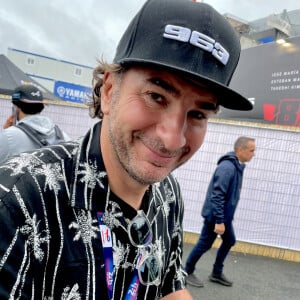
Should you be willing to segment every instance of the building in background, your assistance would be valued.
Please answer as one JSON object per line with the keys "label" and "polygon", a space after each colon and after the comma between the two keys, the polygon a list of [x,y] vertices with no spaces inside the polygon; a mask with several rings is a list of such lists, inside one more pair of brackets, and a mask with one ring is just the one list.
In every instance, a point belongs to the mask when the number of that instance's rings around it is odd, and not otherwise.
{"label": "building in background", "polygon": [[[17,49],[9,48],[6,56],[23,71],[28,75],[50,91],[55,95],[64,101],[71,102],[83,103],[89,100],[91,94],[92,74],[92,67],[41,55]],[[267,16],[264,18],[249,22],[230,14],[224,15],[240,35],[242,48],[245,49],[268,43],[273,43],[280,40],[283,44],[287,38],[298,36],[300,35],[300,10],[294,10],[289,12],[285,10],[279,14]]]}
{"label": "building in background", "polygon": [[53,93],[55,95],[64,101],[83,103],[89,100],[91,93],[92,73],[93,69],[92,67],[58,59],[16,49],[8,48],[7,57],[16,65],[29,76]]}
{"label": "building in background", "polygon": [[242,49],[244,49],[262,44],[273,42],[283,42],[286,38],[293,37],[300,35],[300,9],[296,10],[290,11],[283,10],[283,12],[279,14],[273,14],[260,19],[255,20],[250,22],[243,20],[233,15],[229,14],[224,14],[227,19],[236,30],[240,34],[241,38]]}

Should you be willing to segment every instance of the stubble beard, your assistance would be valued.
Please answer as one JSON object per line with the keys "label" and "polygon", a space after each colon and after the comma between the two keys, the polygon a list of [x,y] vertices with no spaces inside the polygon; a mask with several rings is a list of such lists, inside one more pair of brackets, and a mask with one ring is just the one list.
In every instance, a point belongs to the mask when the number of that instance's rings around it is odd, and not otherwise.
{"label": "stubble beard", "polygon": [[148,186],[156,182],[161,180],[163,178],[158,178],[145,169],[143,170],[140,169],[138,160],[135,156],[130,149],[132,148],[128,145],[124,139],[124,136],[120,132],[118,128],[110,124],[109,129],[109,138],[112,145],[115,159],[116,159],[121,167],[129,176],[131,178],[140,184],[146,186]]}
{"label": "stubble beard", "polygon": [[[148,186],[157,182],[161,181],[169,175],[167,174],[164,176],[159,175],[155,175],[150,171],[145,168],[141,169],[139,161],[132,149],[134,149],[133,141],[137,139],[143,140],[142,135],[137,134],[136,136],[132,136],[130,141],[126,142],[126,135],[123,134],[122,129],[122,124],[118,124],[116,116],[117,104],[119,101],[119,95],[118,89],[114,91],[112,97],[112,101],[111,114],[109,117],[108,123],[109,137],[114,157],[118,162],[121,167],[130,177],[141,185]],[[156,142],[153,147],[162,150],[163,146],[162,143]],[[177,154],[184,155],[190,151],[186,149],[184,150],[180,150]],[[187,161],[185,160],[173,168],[176,169]],[[157,165],[156,168],[160,168]]]}
{"label": "stubble beard", "polygon": [[139,162],[132,150],[134,146],[133,145],[133,141],[134,137],[132,137],[132,140],[127,143],[126,140],[126,136],[122,132],[122,124],[118,124],[115,112],[118,108],[117,109],[117,104],[119,101],[119,95],[116,89],[112,97],[112,101],[111,114],[108,121],[109,139],[111,144],[114,157],[123,170],[134,180],[140,184],[146,186],[150,185],[163,179],[162,178],[158,178],[145,169],[140,171],[139,166]]}

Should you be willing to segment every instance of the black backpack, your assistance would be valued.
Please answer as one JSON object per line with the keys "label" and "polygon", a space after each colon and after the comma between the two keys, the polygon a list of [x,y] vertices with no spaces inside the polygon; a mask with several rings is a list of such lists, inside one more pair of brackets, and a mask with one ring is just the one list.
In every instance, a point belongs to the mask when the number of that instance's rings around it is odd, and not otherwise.
{"label": "black backpack", "polygon": [[[50,145],[48,141],[46,140],[44,135],[34,129],[28,125],[22,122],[16,125],[14,125],[26,133],[31,139],[42,147]],[[57,144],[61,143],[65,141],[64,138],[63,134],[59,127],[56,124],[54,128],[55,130],[55,132],[56,138],[54,143],[51,144]]]}

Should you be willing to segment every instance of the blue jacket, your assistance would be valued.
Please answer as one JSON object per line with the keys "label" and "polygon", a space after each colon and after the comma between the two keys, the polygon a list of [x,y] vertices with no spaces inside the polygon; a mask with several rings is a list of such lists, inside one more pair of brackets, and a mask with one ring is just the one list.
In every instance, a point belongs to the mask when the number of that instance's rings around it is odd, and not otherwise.
{"label": "blue jacket", "polygon": [[218,161],[218,165],[210,182],[202,210],[202,215],[207,221],[219,224],[224,223],[230,223],[233,219],[234,215],[240,196],[242,184],[243,173],[245,166],[244,164],[240,164],[235,153],[234,152],[230,152],[222,156]]}

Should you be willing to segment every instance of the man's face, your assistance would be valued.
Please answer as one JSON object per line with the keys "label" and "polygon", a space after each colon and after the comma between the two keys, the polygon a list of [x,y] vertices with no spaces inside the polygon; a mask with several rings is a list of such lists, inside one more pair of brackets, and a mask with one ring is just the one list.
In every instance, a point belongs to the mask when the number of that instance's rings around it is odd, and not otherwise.
{"label": "man's face", "polygon": [[146,185],[161,181],[173,170],[185,162],[199,149],[203,142],[207,127],[208,118],[216,111],[216,100],[211,91],[200,85],[169,72],[152,68],[133,67],[123,74],[121,79],[111,74],[105,76],[101,105],[104,114],[103,123],[103,130],[107,128],[109,139],[111,145],[109,162],[126,171],[129,176],[142,184]]}
{"label": "man's face", "polygon": [[253,141],[248,141],[247,145],[248,146],[244,148],[240,148],[237,155],[239,160],[244,163],[245,162],[249,162],[255,154],[255,142]]}

